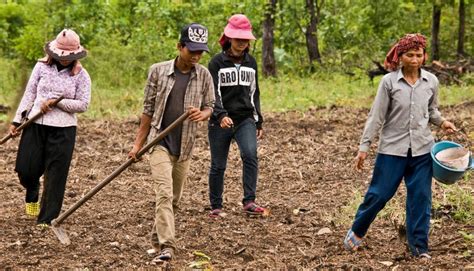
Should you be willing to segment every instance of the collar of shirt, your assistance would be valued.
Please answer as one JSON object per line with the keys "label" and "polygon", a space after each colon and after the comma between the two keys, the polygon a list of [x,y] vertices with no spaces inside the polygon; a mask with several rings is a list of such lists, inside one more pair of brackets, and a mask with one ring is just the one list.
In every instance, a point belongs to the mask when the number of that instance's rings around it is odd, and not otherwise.
{"label": "collar of shirt", "polygon": [[[175,76],[175,65],[178,58],[177,56],[173,61],[171,61],[169,66],[168,69],[167,76]],[[196,77],[196,68],[197,67],[193,66],[190,72],[191,72],[190,80]]]}
{"label": "collar of shirt", "polygon": [[[420,79],[421,77],[424,81],[428,81],[428,76],[425,70],[421,69],[420,70]],[[397,82],[404,78],[403,73],[401,67],[399,70],[398,68],[397,77]]]}

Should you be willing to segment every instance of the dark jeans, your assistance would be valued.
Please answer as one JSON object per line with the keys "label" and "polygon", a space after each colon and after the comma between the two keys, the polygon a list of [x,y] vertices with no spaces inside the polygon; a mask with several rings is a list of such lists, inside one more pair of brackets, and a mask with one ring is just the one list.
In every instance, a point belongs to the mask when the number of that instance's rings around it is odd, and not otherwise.
{"label": "dark jeans", "polygon": [[20,182],[26,189],[25,202],[38,202],[40,185],[39,179],[44,173],[44,180],[40,211],[37,222],[50,224],[50,222],[58,216],[61,210],[69,168],[75,143],[76,127],[55,127],[36,124],[34,123],[23,131],[20,142],[17,157],[15,170],[18,174]]}
{"label": "dark jeans", "polygon": [[222,208],[223,201],[222,197],[224,186],[224,175],[226,168],[229,150],[232,139],[236,141],[240,151],[240,155],[243,163],[243,189],[244,193],[243,202],[245,204],[255,199],[258,171],[257,144],[256,131],[256,125],[254,120],[249,118],[244,121],[234,128],[226,129],[221,128],[219,124],[211,121],[209,124],[208,134],[211,154],[211,164],[209,176],[209,190],[211,209]]}
{"label": "dark jeans", "polygon": [[408,242],[411,252],[416,256],[422,253],[428,252],[428,240],[430,221],[431,204],[432,162],[430,154],[414,157],[412,157],[410,151],[407,157],[403,157],[381,154],[377,154],[372,180],[364,199],[356,214],[352,229],[357,236],[361,237],[365,236],[370,225],[374,220],[379,211],[383,209],[385,205],[394,195],[399,186],[400,182],[404,178],[407,190],[406,205],[406,225]]}

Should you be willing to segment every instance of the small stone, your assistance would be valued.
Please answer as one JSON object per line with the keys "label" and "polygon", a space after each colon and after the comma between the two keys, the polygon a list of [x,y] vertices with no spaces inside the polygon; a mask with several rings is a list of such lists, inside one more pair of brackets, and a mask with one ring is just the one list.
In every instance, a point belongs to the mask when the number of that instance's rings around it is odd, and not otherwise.
{"label": "small stone", "polygon": [[332,232],[329,228],[325,227],[326,228],[321,228],[317,233],[317,235],[320,235],[332,233]]}
{"label": "small stone", "polygon": [[110,245],[114,247],[119,247],[120,246],[119,242],[111,242]]}

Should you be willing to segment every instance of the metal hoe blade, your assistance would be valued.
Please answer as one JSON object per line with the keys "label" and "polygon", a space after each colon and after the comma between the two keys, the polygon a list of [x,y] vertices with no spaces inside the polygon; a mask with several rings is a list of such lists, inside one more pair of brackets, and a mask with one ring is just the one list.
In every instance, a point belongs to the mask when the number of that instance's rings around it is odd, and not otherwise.
{"label": "metal hoe blade", "polygon": [[61,243],[65,245],[69,245],[71,242],[66,232],[60,225],[56,225],[55,221],[53,220],[51,227],[54,233],[60,241]]}

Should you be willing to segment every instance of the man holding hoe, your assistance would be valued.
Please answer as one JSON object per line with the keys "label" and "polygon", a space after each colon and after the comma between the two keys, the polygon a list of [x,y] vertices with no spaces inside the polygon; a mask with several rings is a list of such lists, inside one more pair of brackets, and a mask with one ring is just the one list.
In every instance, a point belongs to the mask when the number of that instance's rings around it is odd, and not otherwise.
{"label": "man holding hoe", "polygon": [[183,27],[177,47],[179,54],[175,59],[155,64],[151,66],[144,92],[144,107],[133,148],[129,153],[129,157],[136,158],[136,154],[143,146],[146,140],[150,141],[159,133],[169,126],[187,110],[189,114],[188,119],[174,129],[156,146],[151,150],[150,164],[156,196],[155,221],[152,232],[152,245],[161,252],[152,262],[165,262],[173,259],[176,246],[174,215],[181,197],[189,169],[198,121],[206,121],[212,113],[215,100],[213,82],[211,75],[207,69],[198,63],[204,51],[209,52],[207,44],[208,36],[208,29],[199,24],[193,23]]}

